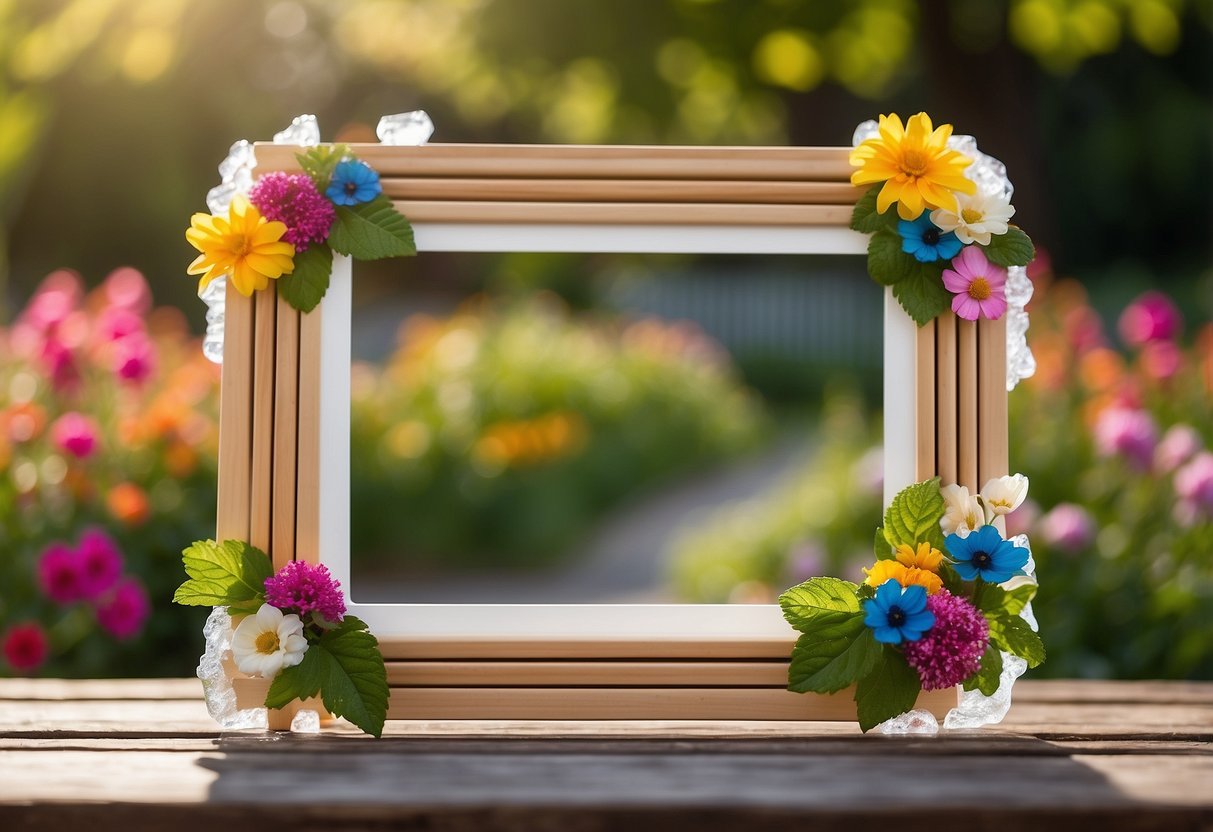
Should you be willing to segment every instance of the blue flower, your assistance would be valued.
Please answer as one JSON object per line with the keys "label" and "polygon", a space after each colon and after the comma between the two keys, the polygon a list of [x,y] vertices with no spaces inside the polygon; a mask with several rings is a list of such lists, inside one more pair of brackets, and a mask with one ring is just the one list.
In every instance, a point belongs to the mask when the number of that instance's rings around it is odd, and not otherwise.
{"label": "blue flower", "polygon": [[988,583],[1002,583],[1017,575],[1022,575],[1029,556],[1028,550],[1003,539],[994,525],[985,525],[962,539],[957,533],[946,536],[946,547],[957,572],[963,580],[970,581],[979,578]]}
{"label": "blue flower", "polygon": [[933,262],[941,259],[950,261],[964,246],[953,231],[944,232],[931,222],[929,212],[924,211],[915,221],[899,220],[898,229],[903,240],[902,249],[905,253],[911,254],[920,262]]}
{"label": "blue flower", "polygon": [[935,624],[935,615],[927,609],[927,593],[923,586],[913,585],[903,589],[896,579],[890,579],[877,588],[875,597],[862,601],[865,613],[864,624],[874,630],[874,637],[878,642],[893,644],[916,641]]}
{"label": "blue flower", "polygon": [[337,164],[325,194],[334,204],[348,206],[370,201],[382,192],[379,176],[366,162],[347,159]]}

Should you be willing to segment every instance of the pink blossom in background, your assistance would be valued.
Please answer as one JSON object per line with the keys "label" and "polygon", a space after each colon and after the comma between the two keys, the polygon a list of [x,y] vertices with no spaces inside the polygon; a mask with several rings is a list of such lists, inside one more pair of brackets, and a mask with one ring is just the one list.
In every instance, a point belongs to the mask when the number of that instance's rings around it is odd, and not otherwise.
{"label": "pink blossom in background", "polygon": [[1040,505],[1030,498],[1024,501],[1019,507],[1005,516],[1007,531],[1006,538],[1010,538],[1020,534],[1029,534],[1035,526],[1041,512]]}
{"label": "pink blossom in background", "polygon": [[109,633],[117,639],[124,640],[138,635],[152,610],[145,588],[135,578],[126,578],[95,606],[95,610],[98,623]]}
{"label": "pink blossom in background", "polygon": [[1151,341],[1171,340],[1177,337],[1182,329],[1183,319],[1178,309],[1168,296],[1158,291],[1148,291],[1137,298],[1123,311],[1119,319],[1118,328],[1124,342],[1131,346],[1140,346]]}
{"label": "pink blossom in background", "polygon": [[313,611],[317,612],[329,622],[340,622],[346,611],[344,596],[339,584],[324,565],[314,566],[303,561],[291,561],[265,581],[266,601],[273,606],[288,612],[294,612],[302,617]]}
{"label": "pink blossom in background", "polygon": [[134,383],[142,382],[152,375],[155,365],[155,352],[153,343],[144,333],[137,333],[112,344],[113,368],[116,375],[123,381]]}
{"label": "pink blossom in background", "polygon": [[62,324],[79,307],[84,294],[83,282],[77,273],[69,270],[58,270],[47,275],[40,284],[18,320],[19,323],[28,325],[44,332],[55,326]]}
{"label": "pink blossom in background", "polygon": [[1175,473],[1174,485],[1177,496],[1198,512],[1213,517],[1213,453],[1203,450]]}
{"label": "pink blossom in background", "polygon": [[1067,311],[1063,318],[1063,326],[1069,341],[1077,353],[1082,354],[1098,348],[1105,347],[1106,343],[1102,320],[1097,312],[1090,307],[1085,305],[1073,308]]}
{"label": "pink blossom in background", "polygon": [[60,449],[79,459],[85,459],[92,455],[97,445],[99,430],[97,423],[91,417],[72,411],[64,414],[53,424],[51,430],[52,438]]}
{"label": "pink blossom in background", "polygon": [[34,622],[23,622],[12,626],[5,634],[3,640],[3,654],[10,667],[19,672],[28,672],[38,669],[46,660],[49,653],[49,641],[45,632],[40,625]]}
{"label": "pink blossom in background", "polygon": [[1162,438],[1155,450],[1154,457],[1154,470],[1160,473],[1170,473],[1184,463],[1203,447],[1202,439],[1194,428],[1186,424],[1178,424],[1171,427]]}
{"label": "pink blossom in background", "polygon": [[319,243],[325,241],[335,218],[335,210],[332,202],[319,192],[309,176],[302,174],[290,174],[274,172],[260,178],[248,193],[249,199],[269,221],[282,221],[288,228],[282,239],[295,245],[298,253],[304,251],[313,243]]}
{"label": "pink blossom in background", "polygon": [[80,373],[76,363],[74,352],[66,344],[54,337],[50,337],[43,342],[39,357],[50,380],[53,388],[57,391],[65,391],[75,387],[80,380]]}
{"label": "pink blossom in background", "polygon": [[150,289],[143,275],[136,269],[129,267],[121,267],[110,273],[102,284],[104,294],[110,306],[128,310],[140,316],[150,310],[152,305],[152,297]]}
{"label": "pink blossom in background", "polygon": [[43,594],[52,601],[59,604],[70,604],[84,597],[84,578],[82,573],[80,560],[75,552],[63,543],[53,543],[44,550],[39,559],[37,567],[37,574],[39,586]]}
{"label": "pink blossom in background", "polygon": [[935,624],[919,640],[905,644],[904,653],[907,663],[918,672],[923,690],[937,690],[955,686],[977,671],[989,641],[989,629],[985,617],[964,598],[952,595],[948,590],[944,589],[927,599],[927,609],[935,615]]}
{"label": "pink blossom in background", "polygon": [[1041,536],[1048,544],[1070,554],[1076,553],[1091,544],[1094,539],[1096,531],[1095,522],[1089,513],[1081,506],[1071,503],[1061,503],[1056,506],[1043,517],[1040,523]]}
{"label": "pink blossom in background", "polygon": [[120,340],[135,334],[141,334],[145,332],[143,318],[133,310],[118,306],[110,306],[101,311],[98,316],[94,328],[94,339],[102,344]]}
{"label": "pink blossom in background", "polygon": [[117,545],[109,536],[99,529],[89,529],[83,533],[76,551],[76,556],[79,560],[78,566],[81,576],[81,585],[82,597],[89,600],[97,598],[114,586],[121,574],[123,566],[123,557]]}
{"label": "pink blossom in background", "polygon": [[1135,468],[1146,470],[1150,467],[1158,437],[1157,426],[1148,412],[1140,409],[1121,407],[1110,407],[1101,413],[1095,425],[1095,439],[1097,448],[1103,456],[1125,456]]}
{"label": "pink blossom in background", "polygon": [[1179,372],[1183,364],[1183,352],[1177,344],[1171,341],[1152,341],[1143,345],[1140,354],[1140,362],[1143,372],[1149,377],[1159,381],[1164,381],[1171,378]]}

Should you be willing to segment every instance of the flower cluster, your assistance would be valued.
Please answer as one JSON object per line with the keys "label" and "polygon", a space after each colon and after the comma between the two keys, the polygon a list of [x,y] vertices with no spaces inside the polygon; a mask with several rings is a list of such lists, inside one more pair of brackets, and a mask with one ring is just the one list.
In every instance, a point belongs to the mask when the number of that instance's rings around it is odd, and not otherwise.
{"label": "flower cluster", "polygon": [[895,286],[895,295],[920,326],[946,309],[949,295],[952,311],[965,320],[998,319],[1007,311],[1005,289],[1008,267],[1025,267],[1035,254],[1031,242],[1023,232],[1009,222],[1015,210],[1010,204],[1009,188],[980,187],[971,170],[976,160],[955,149],[959,142],[952,137],[952,125],[934,126],[927,113],[917,113],[904,124],[898,114],[881,115],[873,136],[859,143],[850,154],[852,185],[871,187],[859,201],[852,217],[851,228],[873,235],[869,248],[869,271],[880,284]]}
{"label": "flower cluster", "polygon": [[[1004,538],[997,524],[1024,501],[1028,484],[1022,474],[991,479],[978,495],[970,497],[967,489],[954,485],[941,487],[938,478],[911,486],[897,495],[886,514],[886,526],[877,533],[877,560],[860,586],[833,578],[813,578],[786,592],[779,600],[789,623],[804,633],[793,653],[788,684],[791,690],[831,693],[856,682],[861,725],[865,730],[911,707],[920,690],[935,690],[962,685],[991,696],[1000,684],[1002,652],[1020,656],[1033,666],[1044,660],[1044,650],[1038,636],[1018,614],[1034,596],[1035,584],[1028,572],[1030,556],[1026,547]],[[882,684],[900,689],[876,693],[861,680],[890,662],[908,667],[912,674],[886,672]],[[822,661],[844,654],[848,657],[834,669],[822,669]]]}
{"label": "flower cluster", "polygon": [[[379,176],[368,164],[353,157],[345,144],[313,148],[297,156],[304,173],[271,172],[261,177],[246,194],[236,194],[225,215],[196,213],[185,238],[200,253],[186,271],[200,276],[199,293],[215,279],[226,276],[239,293],[248,296],[276,281],[282,296],[297,309],[310,312],[326,292],[334,251],[363,260],[413,253],[411,228],[383,193]],[[364,227],[373,225],[379,233],[374,235],[341,233],[342,225],[352,219]]]}

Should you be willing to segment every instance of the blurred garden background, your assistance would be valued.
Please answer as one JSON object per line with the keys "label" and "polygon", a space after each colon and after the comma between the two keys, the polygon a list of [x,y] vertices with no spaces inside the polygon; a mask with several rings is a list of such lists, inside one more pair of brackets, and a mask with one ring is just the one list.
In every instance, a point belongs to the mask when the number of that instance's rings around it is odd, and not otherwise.
{"label": "blurred garden background", "polygon": [[[218,367],[204,360],[197,339],[204,321],[183,233],[233,140],[267,139],[301,113],[316,113],[326,140],[373,141],[379,115],[425,108],[437,123],[436,141],[844,145],[856,124],[880,113],[927,111],[1008,164],[1019,221],[1039,245],[1030,338],[1040,369],[1012,394],[1012,466],[1032,478],[1031,500],[1012,520],[1031,536],[1043,579],[1037,606],[1054,676],[1213,678],[1213,86],[1213,9],[1196,0],[619,0],[610,4],[526,0],[18,0],[0,6],[0,675],[186,675],[197,661],[202,614],[169,605],[184,544],[213,534]],[[429,255],[359,272],[353,420],[355,543],[375,576],[407,551],[406,577],[441,593],[544,589],[578,601],[577,589],[549,577],[590,552],[579,580],[625,597],[762,603],[813,573],[856,577],[880,513],[879,291],[849,259]],[[645,563],[617,569],[611,551],[641,552]]]}

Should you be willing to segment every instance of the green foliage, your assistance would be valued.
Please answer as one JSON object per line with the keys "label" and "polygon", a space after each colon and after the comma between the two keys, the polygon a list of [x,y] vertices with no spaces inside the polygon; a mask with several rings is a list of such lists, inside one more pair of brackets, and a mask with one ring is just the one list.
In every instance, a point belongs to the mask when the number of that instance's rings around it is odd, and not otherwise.
{"label": "green foliage", "polygon": [[879,526],[876,530],[873,543],[873,550],[876,560],[895,559],[895,552],[893,547],[890,543],[883,526]]}
{"label": "green foliage", "polygon": [[942,551],[945,547],[942,532],[939,524],[945,513],[945,505],[940,488],[940,478],[935,478],[907,487],[897,494],[885,512],[884,521],[884,536],[892,548],[905,544],[915,549],[919,543],[928,542],[933,547]]}
{"label": "green foliage", "polygon": [[1045,648],[1039,635],[1033,631],[1025,620],[1016,615],[986,616],[990,629],[990,641],[1001,649],[1027,660],[1030,667],[1035,667],[1045,662]]}
{"label": "green foliage", "polygon": [[873,669],[857,682],[855,698],[860,729],[865,733],[881,723],[913,708],[921,691],[921,685],[917,672],[908,666],[903,656],[893,648],[886,646],[878,646],[878,655]]}
{"label": "green foliage", "polygon": [[982,658],[978,672],[964,682],[963,686],[966,691],[979,690],[984,696],[992,696],[997,690],[1000,684],[1003,665],[1002,653],[997,646],[990,644],[987,648]]}
{"label": "green foliage", "polygon": [[354,257],[359,260],[371,260],[414,255],[416,251],[411,225],[395,208],[387,196],[380,194],[370,201],[351,206],[337,206],[335,220],[330,230],[328,244],[336,252]]}
{"label": "green foliage", "polygon": [[884,229],[889,229],[895,233],[898,216],[895,209],[891,208],[882,214],[877,211],[877,197],[883,186],[882,183],[873,186],[864,192],[854,207],[850,224],[851,228],[862,233],[871,233]]}
{"label": "green foliage", "polygon": [[997,585],[981,582],[977,586],[973,600],[977,608],[988,614],[1018,615],[1036,594],[1037,588],[1036,584],[1025,584],[1008,591]]}
{"label": "green foliage", "polygon": [[350,152],[349,146],[343,143],[329,144],[310,148],[302,153],[296,154],[296,158],[304,172],[311,178],[318,191],[323,194],[330,184],[333,173],[336,167]]}
{"label": "green foliage", "polygon": [[919,273],[917,262],[913,256],[902,251],[902,239],[896,231],[883,226],[869,237],[867,267],[869,275],[878,283],[885,286],[895,286]]}
{"label": "green foliage", "polygon": [[264,581],[273,574],[272,563],[265,553],[243,541],[229,540],[218,543],[212,540],[196,542],[183,551],[183,563],[189,578],[174,592],[173,601],[182,605],[203,606],[227,606],[232,615],[254,613],[264,601]]}
{"label": "green foliage", "polygon": [[294,256],[294,271],[277,279],[278,294],[289,303],[292,307],[305,313],[311,312],[327,292],[332,270],[332,252],[326,244],[313,244],[306,250]]}
{"label": "green foliage", "polygon": [[921,327],[949,309],[952,296],[943,285],[942,276],[943,262],[919,263],[907,255],[912,265],[913,271],[893,286],[893,294],[907,314]]}
{"label": "green foliage", "polygon": [[1035,258],[1035,249],[1030,239],[1022,230],[1015,226],[1009,226],[1007,233],[1000,235],[993,235],[989,244],[982,249],[990,262],[1003,267],[1018,266],[1026,266]]}
{"label": "green foliage", "polygon": [[[862,613],[854,613],[847,621],[848,635],[831,636],[812,628],[798,638],[790,660],[788,689],[797,692],[833,693],[855,683],[872,671],[882,654],[881,645],[875,641],[872,630],[864,626]],[[835,628],[836,633],[842,628]]]}
{"label": "green foliage", "polygon": [[852,632],[855,618],[860,611],[860,606],[856,596],[857,584],[830,576],[812,579],[786,591],[779,597],[779,603],[785,618],[792,627],[804,633],[813,633],[828,638],[840,637]]}

